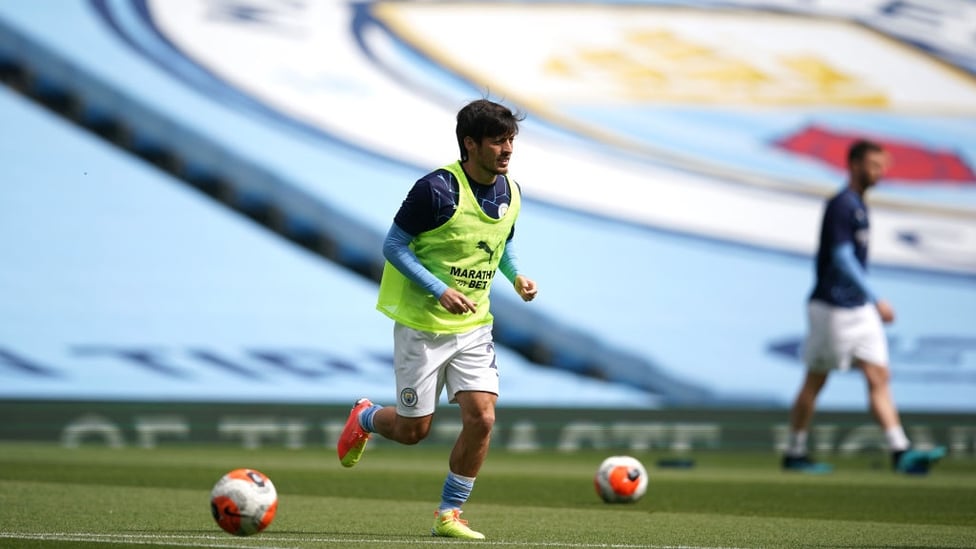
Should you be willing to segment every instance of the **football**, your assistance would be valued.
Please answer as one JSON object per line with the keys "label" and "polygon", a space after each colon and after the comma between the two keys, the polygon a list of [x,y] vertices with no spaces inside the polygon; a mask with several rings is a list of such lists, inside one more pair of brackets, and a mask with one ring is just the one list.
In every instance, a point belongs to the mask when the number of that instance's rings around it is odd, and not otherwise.
{"label": "football", "polygon": [[640,461],[630,456],[611,456],[602,461],[596,473],[594,483],[596,491],[603,501],[607,503],[633,503],[642,498],[646,492],[648,480],[646,470]]}
{"label": "football", "polygon": [[242,468],[230,471],[218,480],[211,492],[211,510],[213,518],[222,529],[231,534],[239,536],[246,536],[258,533],[268,527],[275,517],[278,501],[276,490],[270,479],[262,473],[253,469]]}

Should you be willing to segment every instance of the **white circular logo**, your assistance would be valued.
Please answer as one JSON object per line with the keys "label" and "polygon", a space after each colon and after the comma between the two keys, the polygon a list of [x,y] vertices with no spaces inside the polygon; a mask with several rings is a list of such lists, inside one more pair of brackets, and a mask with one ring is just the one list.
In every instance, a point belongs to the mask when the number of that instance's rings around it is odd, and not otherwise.
{"label": "white circular logo", "polygon": [[416,406],[418,399],[416,391],[412,388],[406,388],[401,391],[400,396],[400,400],[403,405],[407,407],[412,407]]}

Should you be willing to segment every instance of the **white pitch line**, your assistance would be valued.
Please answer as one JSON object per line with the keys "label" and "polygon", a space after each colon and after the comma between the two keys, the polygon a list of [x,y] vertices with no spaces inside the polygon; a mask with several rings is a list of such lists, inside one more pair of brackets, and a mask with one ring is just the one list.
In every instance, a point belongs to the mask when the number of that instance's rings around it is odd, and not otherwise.
{"label": "white pitch line", "polygon": [[[310,543],[333,543],[366,545],[424,545],[456,542],[448,539],[431,539],[425,540],[415,539],[399,540],[345,537],[341,538],[326,537],[276,538],[266,534],[250,538],[234,538],[234,543],[220,542],[227,536],[199,535],[195,536],[172,534],[104,534],[77,532],[0,532],[0,538],[47,541],[51,540],[87,543],[97,542],[101,543],[184,546],[189,547],[203,547],[217,549],[238,549],[243,546],[256,549],[300,549]],[[586,543],[480,541],[479,546],[497,546],[584,549],[744,549],[735,547],[714,547],[710,546]],[[276,545],[263,545],[266,541]],[[289,543],[298,543],[302,545],[286,545]]]}
{"label": "white pitch line", "polygon": [[[241,548],[241,543],[207,543],[202,541],[208,538],[198,538],[183,536],[140,536],[80,533],[20,533],[0,532],[0,538],[45,541],[64,541],[86,543],[119,544],[158,545],[193,547],[202,547],[214,549],[237,549]],[[282,547],[255,545],[247,545],[256,549],[298,549]]]}

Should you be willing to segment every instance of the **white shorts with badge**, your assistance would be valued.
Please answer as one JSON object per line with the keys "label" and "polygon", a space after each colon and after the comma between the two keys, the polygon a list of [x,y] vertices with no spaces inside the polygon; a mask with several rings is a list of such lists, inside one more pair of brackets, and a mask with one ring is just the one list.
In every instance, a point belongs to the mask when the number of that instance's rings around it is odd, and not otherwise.
{"label": "white shorts with badge", "polygon": [[397,414],[407,417],[421,417],[433,414],[442,390],[446,385],[450,402],[456,402],[456,394],[460,391],[482,391],[499,395],[499,379],[491,325],[480,326],[468,332],[457,334],[437,334],[414,329],[395,322],[394,329],[394,365],[398,398]]}
{"label": "white shorts with badge", "polygon": [[808,332],[803,351],[804,362],[810,371],[819,372],[827,372],[834,370],[847,371],[856,360],[872,364],[887,366],[889,360],[887,342],[880,316],[873,304],[869,303],[858,307],[849,308],[837,307],[818,300],[811,300],[808,304]]}

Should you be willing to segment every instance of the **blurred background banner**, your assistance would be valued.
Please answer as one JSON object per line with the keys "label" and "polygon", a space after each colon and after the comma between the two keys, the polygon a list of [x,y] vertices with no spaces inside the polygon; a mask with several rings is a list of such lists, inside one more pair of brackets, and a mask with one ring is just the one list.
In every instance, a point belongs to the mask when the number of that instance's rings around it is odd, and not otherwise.
{"label": "blurred background banner", "polygon": [[[5,166],[0,201],[0,398],[15,401],[349,403],[366,393],[377,402],[392,398],[392,325],[374,309],[381,240],[414,180],[457,157],[453,115],[468,101],[486,95],[526,112],[511,170],[526,196],[516,235],[524,271],[540,283],[540,298],[527,306],[503,283],[493,292],[504,406],[660,409],[698,407],[782,409],[790,402],[803,369],[798,359],[823,200],[844,185],[844,155],[851,140],[864,136],[883,142],[895,159],[888,179],[872,192],[871,284],[895,306],[899,319],[889,329],[895,399],[907,411],[976,413],[976,44],[976,9],[971,2],[458,2],[281,2],[245,0],[0,1],[0,63],[10,87],[0,88],[0,154]],[[862,378],[838,375],[820,397],[824,410],[863,410],[867,399]]]}

